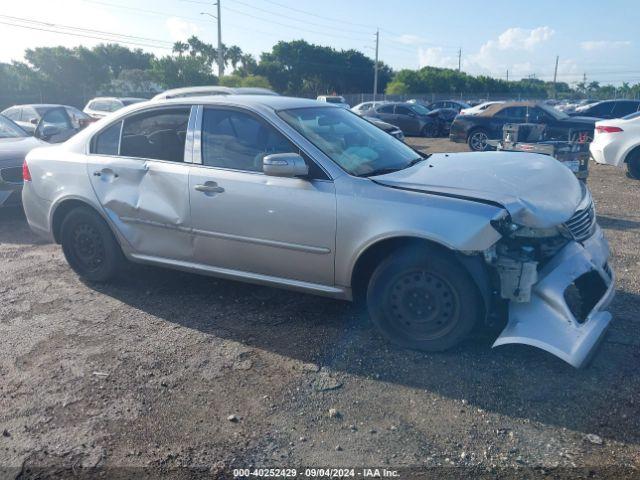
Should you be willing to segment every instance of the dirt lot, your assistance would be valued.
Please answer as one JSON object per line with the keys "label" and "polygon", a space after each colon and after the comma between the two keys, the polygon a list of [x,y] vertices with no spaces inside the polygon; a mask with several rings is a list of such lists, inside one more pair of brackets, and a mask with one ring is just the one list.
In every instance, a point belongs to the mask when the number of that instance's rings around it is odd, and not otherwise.
{"label": "dirt lot", "polygon": [[[31,233],[19,211],[0,211],[0,468],[8,478],[68,477],[95,466],[107,469],[106,478],[121,475],[230,476],[230,467],[372,467],[403,468],[403,478],[425,470],[438,477],[486,474],[504,476],[640,476],[640,316],[640,245],[639,182],[628,179],[622,169],[593,166],[590,182],[601,223],[609,237],[618,278],[617,296],[611,308],[615,318],[607,338],[589,367],[579,372],[548,354],[521,345],[490,350],[494,332],[480,333],[452,352],[430,355],[402,350],[384,343],[363,314],[350,304],[300,294],[145,267],[132,267],[129,276],[115,285],[95,287],[84,284],[69,270],[58,245],[44,244]],[[446,140],[413,141],[427,152],[460,150]]]}

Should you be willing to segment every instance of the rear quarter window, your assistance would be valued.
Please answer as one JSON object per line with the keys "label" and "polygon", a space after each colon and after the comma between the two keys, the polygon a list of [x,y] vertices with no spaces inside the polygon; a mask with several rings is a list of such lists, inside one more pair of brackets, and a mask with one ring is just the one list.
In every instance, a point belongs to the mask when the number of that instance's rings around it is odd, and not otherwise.
{"label": "rear quarter window", "polygon": [[98,134],[93,138],[90,151],[92,154],[107,155],[118,155],[119,151],[120,137],[122,125],[122,120],[112,125]]}

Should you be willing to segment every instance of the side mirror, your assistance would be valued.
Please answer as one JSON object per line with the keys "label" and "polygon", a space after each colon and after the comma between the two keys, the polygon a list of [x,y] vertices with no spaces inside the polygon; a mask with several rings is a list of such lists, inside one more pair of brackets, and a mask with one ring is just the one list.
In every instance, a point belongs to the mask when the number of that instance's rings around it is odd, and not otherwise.
{"label": "side mirror", "polygon": [[266,155],[263,159],[263,171],[265,175],[280,177],[304,177],[308,175],[309,170],[308,166],[302,157],[296,153],[281,153],[277,154]]}
{"label": "side mirror", "polygon": [[38,118],[34,118],[36,117],[29,119],[29,123],[34,124],[32,125],[37,125],[39,122]]}

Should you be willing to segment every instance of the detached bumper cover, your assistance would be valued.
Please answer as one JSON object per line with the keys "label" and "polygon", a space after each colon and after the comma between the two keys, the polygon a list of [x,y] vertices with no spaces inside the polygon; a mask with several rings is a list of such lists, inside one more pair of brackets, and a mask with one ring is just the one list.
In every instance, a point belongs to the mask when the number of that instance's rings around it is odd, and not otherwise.
{"label": "detached bumper cover", "polygon": [[[609,250],[608,244],[601,230],[597,227],[595,233],[583,243],[572,242],[565,247],[539,272],[539,280],[533,287],[530,303],[510,303],[509,310],[509,322],[492,347],[514,343],[525,344],[540,348],[553,354],[575,367],[580,368],[586,364],[597,347],[611,321],[611,314],[605,310],[615,295],[615,276],[608,266]],[[579,277],[593,272],[598,274],[605,286],[604,292],[581,322],[575,317],[565,299],[565,292]]]}

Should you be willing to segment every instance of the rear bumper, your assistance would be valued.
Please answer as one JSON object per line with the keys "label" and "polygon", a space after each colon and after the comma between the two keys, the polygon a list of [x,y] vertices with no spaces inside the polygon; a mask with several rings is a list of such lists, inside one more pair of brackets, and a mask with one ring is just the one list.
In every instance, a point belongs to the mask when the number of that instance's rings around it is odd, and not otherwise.
{"label": "rear bumper", "polygon": [[[583,243],[572,242],[565,247],[539,272],[539,281],[533,286],[530,303],[511,303],[509,307],[509,319],[508,324],[495,342],[494,347],[507,344],[516,343],[531,345],[550,352],[578,369],[586,364],[595,351],[613,317],[606,309],[614,297],[615,291],[615,275],[608,265],[609,253],[608,244],[599,226],[593,235]],[[581,276],[594,272],[601,279],[603,288],[598,291],[599,298],[582,298],[583,302],[594,305],[581,321],[575,317],[565,297],[565,291]]]}
{"label": "rear bumper", "polygon": [[51,209],[51,202],[38,197],[33,191],[32,182],[25,182],[22,191],[22,204],[28,224],[33,231],[44,238],[50,241],[54,241],[53,235],[51,231],[49,219],[49,213]]}

